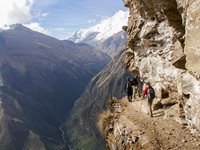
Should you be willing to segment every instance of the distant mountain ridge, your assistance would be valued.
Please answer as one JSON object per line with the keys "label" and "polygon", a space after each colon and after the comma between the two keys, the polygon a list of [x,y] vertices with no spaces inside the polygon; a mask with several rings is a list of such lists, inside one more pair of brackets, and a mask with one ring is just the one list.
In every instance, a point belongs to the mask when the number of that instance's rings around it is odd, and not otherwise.
{"label": "distant mountain ridge", "polygon": [[101,51],[106,53],[107,54],[111,57],[115,57],[114,56],[117,51],[118,50],[116,50],[119,45],[125,44],[126,34],[126,33],[122,31],[122,26],[127,25],[129,13],[127,10],[127,12],[121,11],[119,11],[111,17],[101,21],[100,23],[87,29],[81,29],[78,31],[71,37],[68,39],[76,43],[86,43],[91,45],[95,47]]}
{"label": "distant mountain ridge", "polygon": [[61,41],[54,38],[31,30],[19,24],[16,24],[8,28],[0,30],[0,112],[0,149],[5,150],[29,150],[33,149],[42,150],[61,150],[65,149],[59,126],[65,121],[67,113],[69,112],[72,107],[74,102],[80,95],[85,88],[90,79],[106,65],[110,59],[107,55],[95,49],[91,46],[86,44],[77,44],[70,41]]}
{"label": "distant mountain ridge", "polygon": [[101,21],[100,23],[87,29],[81,29],[75,33],[72,37],[71,37],[68,39],[77,43],[83,42],[84,43],[99,41],[103,41],[107,39],[117,33],[121,31],[123,25],[127,25],[129,12],[127,10],[126,12],[122,11],[119,11],[116,13],[111,17]]}
{"label": "distant mountain ridge", "polygon": [[110,56],[112,58],[121,50],[121,46],[124,45],[125,45],[126,41],[126,36],[127,34],[123,31],[121,31],[119,32],[105,40],[106,41],[101,42],[97,42],[93,44],[96,48]]}

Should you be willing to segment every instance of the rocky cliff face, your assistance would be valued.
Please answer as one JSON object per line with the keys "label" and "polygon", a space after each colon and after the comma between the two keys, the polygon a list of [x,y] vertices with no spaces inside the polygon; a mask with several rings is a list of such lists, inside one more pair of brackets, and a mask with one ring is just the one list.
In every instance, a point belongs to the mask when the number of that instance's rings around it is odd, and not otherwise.
{"label": "rocky cliff face", "polygon": [[[198,33],[200,29],[199,21],[200,11],[199,12],[200,5],[200,1],[190,0],[140,0],[124,0],[124,6],[129,7],[130,13],[128,26],[124,28],[128,34],[127,39],[127,46],[125,62],[128,69],[137,74],[139,74],[144,81],[149,82],[155,87],[157,96],[160,100],[162,102],[164,98],[175,98],[179,106],[179,110],[185,112],[185,118],[190,126],[198,130],[200,129],[200,84],[199,80],[200,74],[200,48],[199,40],[200,35]],[[180,120],[178,115],[176,120]]]}

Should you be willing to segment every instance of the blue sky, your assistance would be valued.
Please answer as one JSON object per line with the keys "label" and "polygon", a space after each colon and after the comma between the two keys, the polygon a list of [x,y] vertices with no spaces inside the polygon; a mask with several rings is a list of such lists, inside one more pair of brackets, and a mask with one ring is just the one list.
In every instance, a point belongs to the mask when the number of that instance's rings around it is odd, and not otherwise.
{"label": "blue sky", "polygon": [[39,23],[41,27],[42,27],[49,32],[49,34],[55,37],[62,39],[64,39],[76,31],[82,28],[86,28],[93,25],[97,23],[104,18],[112,16],[115,13],[119,10],[127,10],[123,5],[123,4],[122,0],[36,0],[31,7],[31,11],[32,17],[28,22],[35,22]]}

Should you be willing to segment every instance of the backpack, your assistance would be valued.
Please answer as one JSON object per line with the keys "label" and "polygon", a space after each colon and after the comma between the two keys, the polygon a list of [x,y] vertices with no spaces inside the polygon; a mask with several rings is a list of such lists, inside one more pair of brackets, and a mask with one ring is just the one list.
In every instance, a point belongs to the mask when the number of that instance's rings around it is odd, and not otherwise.
{"label": "backpack", "polygon": [[138,83],[137,79],[135,78],[133,78],[132,81],[132,85],[136,86]]}
{"label": "backpack", "polygon": [[151,86],[148,90],[148,95],[147,93],[148,100],[153,100],[155,97],[155,92],[153,88]]}

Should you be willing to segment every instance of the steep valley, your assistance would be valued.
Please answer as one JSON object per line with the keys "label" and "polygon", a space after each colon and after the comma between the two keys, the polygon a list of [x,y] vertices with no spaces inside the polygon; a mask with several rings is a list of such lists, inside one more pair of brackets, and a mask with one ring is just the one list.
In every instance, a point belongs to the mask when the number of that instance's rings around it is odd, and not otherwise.
{"label": "steep valley", "polygon": [[37,32],[35,32],[19,24],[11,26],[9,30],[0,30],[0,113],[0,149],[5,150],[37,150],[60,150],[65,149],[59,126],[65,121],[67,114],[71,109],[75,100],[79,97],[82,92],[91,78],[102,69],[103,69],[110,59],[110,57],[94,49],[93,47],[86,44],[78,44],[68,41],[61,41]]}
{"label": "steep valley", "polygon": [[[127,34],[125,51],[122,51],[115,56],[110,64],[90,82],[88,86],[82,95],[76,102],[72,111],[70,119],[67,123],[68,128],[74,127],[73,131],[68,129],[67,134],[70,138],[72,145],[75,150],[82,149],[106,149],[103,143],[105,139],[108,149],[114,150],[118,149],[122,150],[143,149],[192,149],[196,150],[199,149],[200,111],[199,107],[200,102],[199,59],[199,27],[199,9],[200,5],[199,1],[189,0],[167,0],[163,1],[159,0],[133,0],[123,0],[125,6],[129,8],[129,17],[128,25],[123,27]],[[132,73],[138,75],[146,83],[150,82],[154,88],[156,93],[156,98],[154,101],[154,114],[153,118],[149,118],[142,112],[143,108],[135,102],[132,104],[125,101],[115,100],[112,107],[116,112],[109,111],[101,112],[107,109],[106,104],[109,103],[108,99],[109,95],[119,98],[123,96],[121,91],[126,79]],[[97,130],[97,122],[102,134]],[[99,114],[105,117],[98,119]],[[127,75],[125,68],[130,71]],[[158,112],[158,116],[154,115]],[[101,137],[103,134],[104,140]]]}
{"label": "steep valley", "polygon": [[124,60],[123,47],[121,49],[106,67],[90,81],[86,89],[80,97],[76,102],[73,108],[71,113],[70,118],[67,122],[67,134],[74,150],[84,150],[88,149],[94,150],[92,149],[100,150],[105,149],[105,142],[101,136],[98,130],[97,126],[97,122],[99,113],[106,109],[107,101],[110,96],[120,98],[125,95],[124,90],[125,83],[127,79],[127,77],[131,77],[132,75],[125,67],[123,61]]}
{"label": "steep valley", "polygon": [[[200,23],[200,0],[123,0],[124,5],[130,11],[119,11],[111,17],[104,19],[98,24],[88,28],[79,30],[67,40],[60,40],[31,30],[20,24],[11,25],[8,29],[0,29],[0,150],[107,150],[143,150],[196,150],[200,149],[200,47],[199,39]],[[138,97],[132,102],[128,102],[124,88],[128,77],[132,77],[137,74],[145,84],[150,83],[155,91],[155,98],[152,105],[153,117],[149,117],[148,103],[145,97]]]}

